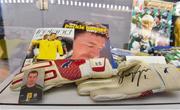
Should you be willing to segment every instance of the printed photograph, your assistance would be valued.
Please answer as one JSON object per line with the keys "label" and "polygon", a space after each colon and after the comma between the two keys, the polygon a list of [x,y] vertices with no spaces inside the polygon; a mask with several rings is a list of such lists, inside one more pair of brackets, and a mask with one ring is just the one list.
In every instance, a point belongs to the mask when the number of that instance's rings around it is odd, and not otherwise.
{"label": "printed photograph", "polygon": [[19,98],[19,103],[25,104],[30,103],[35,103],[42,100],[43,94],[44,78],[45,73],[43,69],[31,69],[33,70],[24,71],[23,86],[21,88]]}
{"label": "printed photograph", "polygon": [[148,52],[152,47],[159,46],[169,46],[170,44],[171,28],[172,20],[173,8],[173,4],[172,2],[168,2],[157,0],[134,0],[133,3],[132,19],[131,26],[131,31],[129,40],[129,44],[128,46],[129,50],[135,51]]}
{"label": "printed photograph", "polygon": [[44,61],[60,59],[64,59],[69,57],[70,55],[71,57],[73,43],[74,33],[74,29],[56,28],[40,28],[38,29],[37,29],[30,44],[27,52],[27,56],[25,62],[24,61],[24,66],[40,61]]}
{"label": "printed photograph", "polygon": [[72,20],[65,20],[64,23],[63,27],[66,28],[75,29],[73,46],[73,50],[72,54],[71,59],[84,59],[99,58],[103,57],[108,58],[113,68],[116,68],[117,66],[112,57],[112,55],[110,49],[109,31],[109,25],[107,24],[97,23],[87,22]]}

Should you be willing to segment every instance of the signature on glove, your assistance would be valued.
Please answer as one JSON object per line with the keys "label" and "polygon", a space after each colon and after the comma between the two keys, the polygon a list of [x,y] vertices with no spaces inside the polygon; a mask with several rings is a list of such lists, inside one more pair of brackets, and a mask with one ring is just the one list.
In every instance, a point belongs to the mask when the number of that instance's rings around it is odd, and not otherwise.
{"label": "signature on glove", "polygon": [[[120,76],[119,79],[119,84],[122,84],[124,80],[125,77],[127,77],[131,76],[132,78],[131,77],[131,82],[134,82],[135,77],[137,76],[135,75],[138,75],[137,84],[137,86],[139,86],[140,80],[143,73],[145,73],[151,69],[144,67],[144,68],[140,70],[141,66],[140,64],[137,68],[137,70],[131,72],[125,71],[120,75],[118,76]],[[144,79],[147,79],[146,75],[144,75]]]}

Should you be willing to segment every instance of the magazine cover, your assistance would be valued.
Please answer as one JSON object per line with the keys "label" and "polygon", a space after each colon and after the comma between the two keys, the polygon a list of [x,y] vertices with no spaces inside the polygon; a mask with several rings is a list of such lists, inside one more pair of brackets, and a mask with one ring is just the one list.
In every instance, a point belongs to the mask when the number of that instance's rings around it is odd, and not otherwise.
{"label": "magazine cover", "polygon": [[25,58],[24,66],[31,64],[38,61],[62,59],[69,58],[67,57],[71,56],[73,43],[74,31],[74,29],[56,28],[40,28],[36,30],[36,31],[28,48],[27,55],[26,60]]}
{"label": "magazine cover", "polygon": [[117,66],[117,65],[114,61],[112,57],[112,55],[110,49],[109,31],[109,27],[108,24],[95,23],[89,22],[85,22],[73,20],[65,20],[64,23],[63,27],[66,28],[75,29],[74,39],[73,46],[73,52],[71,58],[72,59],[86,59],[95,58],[99,58],[103,57],[108,58],[111,63],[113,68],[116,68]]}
{"label": "magazine cover", "polygon": [[128,46],[129,50],[137,51],[148,52],[152,47],[157,46],[166,46],[170,45],[170,39],[171,29],[172,19],[173,7],[174,3],[173,2],[169,2],[157,0],[134,0],[133,3],[132,19],[131,26],[131,30],[130,34],[129,45]]}
{"label": "magazine cover", "polygon": [[112,57],[112,55],[110,51],[110,43],[108,33],[108,25],[100,24],[96,24],[84,22],[74,21],[65,20],[63,28],[41,28],[37,29],[28,48],[27,53],[27,55],[23,66],[26,66],[33,63],[41,61],[46,61],[60,59],[68,59],[66,58],[73,59],[82,59],[99,58],[104,57],[108,58],[111,63],[113,68],[117,68],[117,63],[115,63]]}

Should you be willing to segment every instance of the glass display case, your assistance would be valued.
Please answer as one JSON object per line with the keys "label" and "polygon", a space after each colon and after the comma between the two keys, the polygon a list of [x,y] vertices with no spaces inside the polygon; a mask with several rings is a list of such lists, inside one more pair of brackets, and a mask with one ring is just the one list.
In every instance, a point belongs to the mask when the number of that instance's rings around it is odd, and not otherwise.
{"label": "glass display case", "polygon": [[[109,25],[109,35],[111,46],[111,48],[115,48],[128,49],[128,45],[131,28],[132,13],[133,7],[133,0],[0,0],[0,21],[1,25],[0,38],[0,96],[0,104],[18,104],[19,91],[12,91],[10,88],[10,84],[15,75],[20,72],[23,64],[24,64],[28,48],[35,33],[36,29],[41,28],[62,28],[65,20],[76,20],[90,22],[100,23]],[[143,98],[142,97],[133,99],[129,99],[117,101],[97,102],[93,101],[88,97],[78,95],[75,84],[68,84],[58,88],[54,88],[45,92],[42,102],[34,104],[41,105],[137,105],[168,104],[180,104],[180,92],[163,93],[159,93],[154,95]]]}

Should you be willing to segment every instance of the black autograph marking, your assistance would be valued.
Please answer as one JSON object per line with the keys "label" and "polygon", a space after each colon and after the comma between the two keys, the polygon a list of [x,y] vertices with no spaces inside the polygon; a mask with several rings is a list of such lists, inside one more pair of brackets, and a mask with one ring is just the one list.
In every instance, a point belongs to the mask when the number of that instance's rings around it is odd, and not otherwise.
{"label": "black autograph marking", "polygon": [[144,79],[149,79],[145,76],[147,75],[144,75]]}
{"label": "black autograph marking", "polygon": [[170,73],[168,72],[168,68],[167,66],[164,70],[164,73]]}
{"label": "black autograph marking", "polygon": [[[124,80],[125,77],[129,77],[131,74],[132,77],[131,82],[134,82],[134,80],[137,74],[139,73],[137,82],[137,86],[139,86],[141,76],[143,72],[146,72],[150,70],[151,69],[147,68],[140,70],[141,66],[140,64],[139,66],[138,66],[136,71],[126,73],[128,72],[126,71],[122,72],[122,73],[119,78],[119,83],[122,84]],[[144,78],[147,79],[146,75],[145,74]]]}

